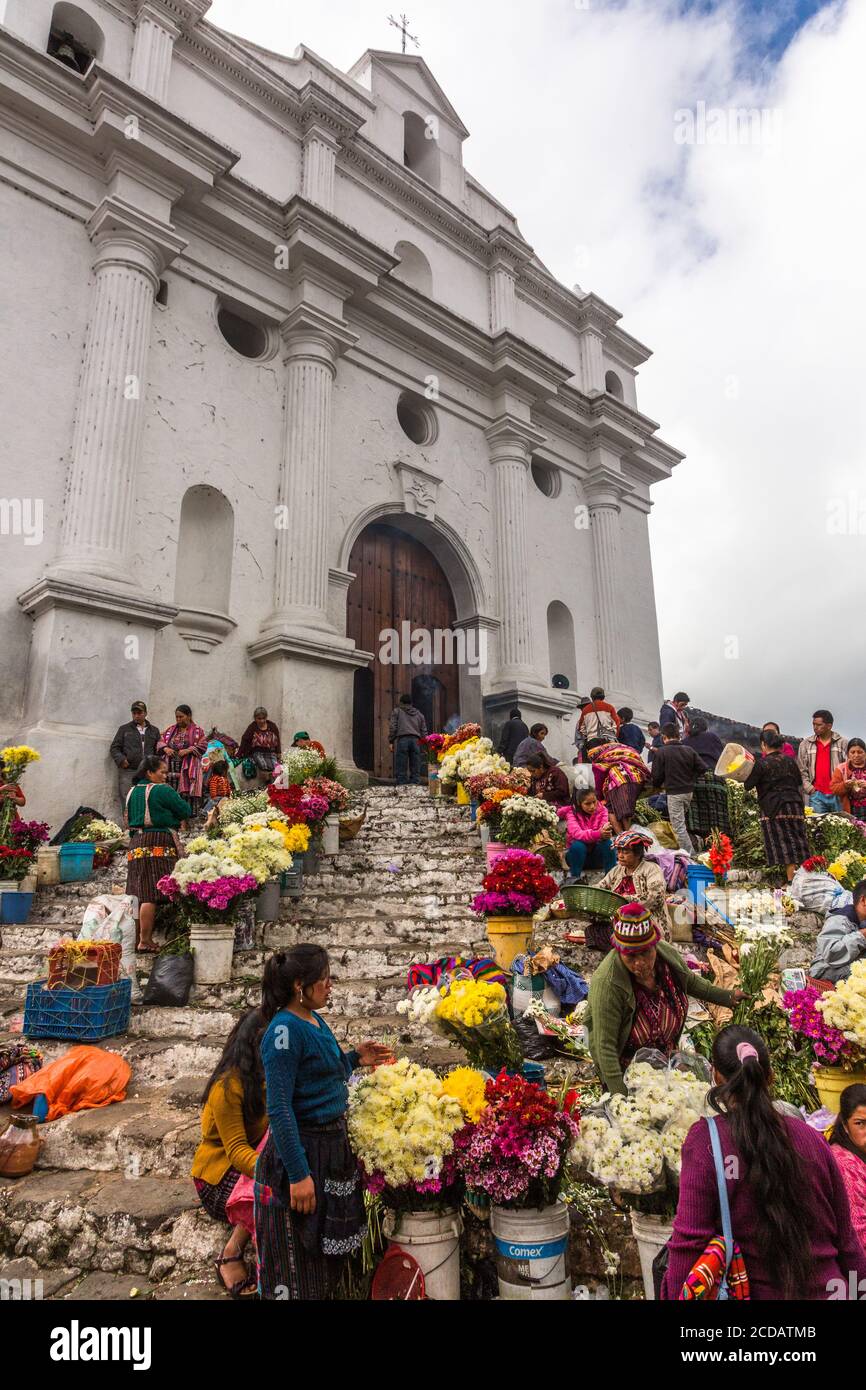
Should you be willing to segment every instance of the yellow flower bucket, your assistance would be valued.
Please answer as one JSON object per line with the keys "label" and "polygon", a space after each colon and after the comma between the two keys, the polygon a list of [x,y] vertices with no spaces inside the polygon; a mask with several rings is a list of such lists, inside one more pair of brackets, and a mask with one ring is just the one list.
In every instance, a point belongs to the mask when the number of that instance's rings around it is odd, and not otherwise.
{"label": "yellow flower bucket", "polygon": [[866,1068],[851,1070],[835,1067],[815,1066],[815,1086],[822,1105],[835,1114],[839,1113],[839,1099],[843,1091],[849,1086],[855,1084],[866,1084]]}
{"label": "yellow flower bucket", "polygon": [[487,933],[496,962],[502,970],[509,971],[517,955],[526,952],[532,937],[534,919],[530,916],[488,916],[486,920]]}
{"label": "yellow flower bucket", "polygon": [[462,782],[458,782],[457,787],[457,805],[469,806],[470,802],[470,796],[468,791]]}

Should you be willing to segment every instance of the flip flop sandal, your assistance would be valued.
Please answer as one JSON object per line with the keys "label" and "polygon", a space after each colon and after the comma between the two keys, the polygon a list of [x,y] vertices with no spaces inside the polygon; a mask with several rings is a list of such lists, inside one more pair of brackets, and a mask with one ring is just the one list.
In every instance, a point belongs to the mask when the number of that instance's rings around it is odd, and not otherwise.
{"label": "flip flop sandal", "polygon": [[159,953],[159,947],[155,945],[138,945],[136,948],[136,954],[149,955],[155,955]]}
{"label": "flip flop sandal", "polygon": [[227,1285],[223,1279],[221,1271],[223,1265],[233,1263],[242,1262],[241,1257],[236,1255],[228,1257],[220,1257],[213,1262],[218,1282],[221,1288],[228,1293],[233,1300],[240,1301],[245,1297],[246,1291],[252,1292],[257,1289],[257,1281],[250,1275],[232,1285]]}

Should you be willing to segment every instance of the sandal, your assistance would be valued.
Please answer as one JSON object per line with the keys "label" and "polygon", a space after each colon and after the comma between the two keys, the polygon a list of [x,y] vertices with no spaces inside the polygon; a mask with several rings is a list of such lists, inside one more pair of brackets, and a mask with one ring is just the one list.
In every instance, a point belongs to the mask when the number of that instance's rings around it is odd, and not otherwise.
{"label": "sandal", "polygon": [[219,1284],[223,1290],[228,1292],[231,1298],[236,1301],[240,1301],[246,1296],[257,1290],[257,1281],[251,1274],[231,1285],[227,1285],[222,1276],[221,1270],[223,1265],[234,1263],[243,1263],[242,1257],[238,1255],[220,1257],[213,1262]]}
{"label": "sandal", "polygon": [[155,955],[159,953],[160,948],[154,944],[138,944],[136,947],[136,954]]}

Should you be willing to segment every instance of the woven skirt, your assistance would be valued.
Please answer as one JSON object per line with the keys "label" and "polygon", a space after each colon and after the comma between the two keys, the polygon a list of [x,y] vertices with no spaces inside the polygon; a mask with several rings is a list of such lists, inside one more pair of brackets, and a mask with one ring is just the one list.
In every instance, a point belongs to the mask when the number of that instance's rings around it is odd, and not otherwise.
{"label": "woven skirt", "polygon": [[134,832],[131,839],[127,857],[127,872],[126,893],[137,897],[140,904],[146,903],[153,904],[160,900],[156,885],[159,879],[171,873],[177,862],[177,851],[172,831],[148,829]]}
{"label": "woven skirt", "polygon": [[604,795],[604,801],[613,816],[619,820],[633,816],[641,787],[637,782],[628,782],[612,788]]}
{"label": "woven skirt", "polygon": [[315,1186],[316,1212],[307,1216],[291,1211],[288,1180],[271,1135],[258,1158],[254,1188],[256,1246],[259,1260],[258,1294],[264,1300],[322,1300],[333,1296],[347,1257],[361,1247],[366,1229],[366,1215],[357,1164],[350,1148],[345,1117],[328,1125],[298,1130]]}
{"label": "woven skirt", "polygon": [[811,853],[808,838],[806,820],[802,810],[793,807],[784,809],[780,814],[770,817],[761,816],[760,821],[767,861],[770,866],[793,864],[801,864]]}
{"label": "woven skirt", "polygon": [[710,836],[713,830],[726,834],[730,834],[730,820],[726,785],[724,780],[709,773],[704,780],[696,782],[692,802],[687,814],[687,827],[690,832],[703,838]]}
{"label": "woven skirt", "polygon": [[193,1182],[202,1205],[205,1210],[213,1219],[223,1222],[227,1222],[226,1203],[241,1175],[238,1170],[230,1166],[218,1184],[211,1184],[200,1178],[193,1178]]}

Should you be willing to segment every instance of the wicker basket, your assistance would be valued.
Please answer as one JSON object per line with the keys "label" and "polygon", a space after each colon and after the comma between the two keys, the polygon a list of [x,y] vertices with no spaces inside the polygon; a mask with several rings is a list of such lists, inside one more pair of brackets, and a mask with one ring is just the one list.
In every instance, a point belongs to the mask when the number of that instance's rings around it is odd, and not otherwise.
{"label": "wicker basket", "polygon": [[577,884],[561,888],[561,895],[570,913],[610,920],[618,908],[628,900],[620,895],[600,888]]}
{"label": "wicker basket", "polygon": [[366,817],[366,806],[364,810],[361,814],[352,816],[341,816],[339,824],[339,838],[341,843],[348,842],[356,838],[364,824]]}

